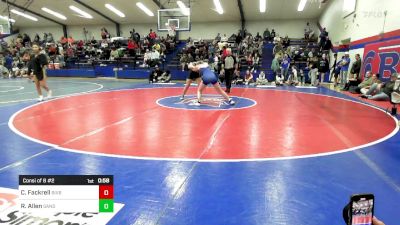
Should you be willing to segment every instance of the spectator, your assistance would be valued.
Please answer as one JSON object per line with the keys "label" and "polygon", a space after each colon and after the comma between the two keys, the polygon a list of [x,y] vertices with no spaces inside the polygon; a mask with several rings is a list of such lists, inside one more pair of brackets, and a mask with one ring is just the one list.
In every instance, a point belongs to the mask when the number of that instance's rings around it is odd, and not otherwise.
{"label": "spectator", "polygon": [[[7,52],[5,57],[4,59],[5,63],[4,61],[4,66],[6,67],[8,71],[12,71],[13,63],[14,60],[12,56],[9,52]],[[10,76],[11,78],[11,75]]]}
{"label": "spectator", "polygon": [[257,79],[256,80],[256,85],[267,85],[268,81],[266,78],[264,71],[261,71]]}
{"label": "spectator", "polygon": [[322,50],[326,53],[328,54],[329,52],[332,48],[332,43],[329,37],[327,35],[326,40],[326,41],[324,45],[323,47],[322,45]]}
{"label": "spectator", "polygon": [[71,45],[72,47],[72,45],[75,41],[72,37],[71,35],[70,35],[67,40],[67,41],[70,47]]}
{"label": "spectator", "polygon": [[112,49],[110,55],[110,60],[115,60],[119,58],[119,53],[117,49],[115,48],[117,47],[112,47]]}
{"label": "spectator", "polygon": [[47,43],[54,43],[54,38],[52,34],[53,33],[48,33],[47,39]]}
{"label": "spectator", "polygon": [[288,48],[290,45],[290,40],[288,36],[286,35],[284,39],[283,40],[282,44],[284,48]]}
{"label": "spectator", "polygon": [[0,64],[0,73],[3,78],[11,78],[11,75],[8,69],[4,66]]}
{"label": "spectator", "polygon": [[161,74],[162,75],[158,77],[158,82],[161,83],[170,83],[171,79],[171,75],[170,71],[166,70],[168,71],[166,71]]}
{"label": "spectator", "polygon": [[361,67],[361,59],[359,54],[357,54],[356,53],[355,58],[356,61],[354,62],[350,71],[352,79],[360,79],[359,75]]}
{"label": "spectator", "polygon": [[319,60],[318,69],[319,74],[321,81],[321,83],[325,82],[325,76],[329,71],[329,62],[325,54],[323,54],[321,59]]}
{"label": "spectator", "polygon": [[131,38],[137,43],[141,42],[140,41],[140,34],[135,31],[135,30],[134,28],[131,32]]}
{"label": "spectator", "polygon": [[248,85],[254,82],[252,72],[251,74],[250,70],[247,70],[245,76],[245,85]]}
{"label": "spectator", "polygon": [[24,46],[30,46],[31,40],[30,36],[25,33],[24,32],[23,38],[23,42]]}
{"label": "spectator", "polygon": [[60,43],[64,45],[64,44],[68,43],[68,39],[66,37],[62,36],[60,39]]}
{"label": "spectator", "polygon": [[242,85],[244,84],[244,80],[240,75],[240,71],[238,70],[236,70],[234,74],[234,77],[232,83],[238,85]]}
{"label": "spectator", "polygon": [[324,29],[321,31],[319,38],[320,36],[320,44],[319,42],[320,49],[322,49],[323,45],[324,47],[328,36],[328,31],[327,33],[326,28],[322,28]]}
{"label": "spectator", "polygon": [[243,39],[240,33],[240,30],[239,33],[236,35],[235,42],[238,47],[239,45],[242,41]]}
{"label": "spectator", "polygon": [[283,48],[281,44],[279,43],[275,45],[273,49],[273,55],[280,54],[283,50]]}
{"label": "spectator", "polygon": [[46,33],[44,33],[43,38],[43,43],[44,45],[47,41],[48,34]]}
{"label": "spectator", "polygon": [[288,78],[287,83],[289,85],[297,85],[298,83],[298,78],[297,69],[295,65],[292,65],[291,69],[292,67],[291,73]]}
{"label": "spectator", "polygon": [[261,36],[258,31],[254,39],[257,43],[260,39],[261,41]]}
{"label": "spectator", "polygon": [[308,40],[312,39],[312,38],[314,34],[314,32],[309,23],[308,21],[305,30],[304,28],[305,35],[305,39]]}
{"label": "spectator", "polygon": [[300,85],[304,85],[305,84],[305,80],[304,71],[301,69],[300,69],[298,78],[299,82]]}
{"label": "spectator", "polygon": [[286,81],[288,78],[288,73],[290,65],[291,60],[290,59],[287,54],[284,54],[284,55],[281,65],[284,78]]}
{"label": "spectator", "polygon": [[136,50],[138,49],[138,45],[137,44],[133,39],[129,39],[128,41],[128,45],[127,46],[128,52],[130,57],[135,57],[136,55]]}
{"label": "spectator", "polygon": [[162,72],[158,66],[157,67],[156,65],[154,70],[150,72],[149,79],[149,83],[157,83],[163,72]]}
{"label": "spectator", "polygon": [[155,51],[151,51],[150,54],[150,61],[148,63],[149,66],[152,67],[153,67],[159,64],[160,62],[160,53],[158,51],[154,50]]}
{"label": "spectator", "polygon": [[75,51],[72,47],[68,47],[67,49],[67,53],[66,51],[68,58],[72,58],[75,57]]}
{"label": "spectator", "polygon": [[260,62],[260,58],[258,53],[256,52],[254,55],[253,62],[253,66],[252,66],[254,70],[254,73],[257,73],[257,70]]}
{"label": "spectator", "polygon": [[271,67],[272,70],[274,74],[274,78],[275,77],[277,76],[277,72],[280,67],[279,63],[279,59],[278,55],[275,55],[275,56],[272,62]]}
{"label": "spectator", "polygon": [[[335,81],[334,82],[334,86],[337,86],[338,83],[340,78],[339,77],[339,76],[341,72],[342,62],[344,58],[344,56],[342,56],[342,58],[337,62],[333,72],[334,72]],[[336,59],[335,60],[336,62]]]}
{"label": "spectator", "polygon": [[250,53],[248,53],[246,57],[246,61],[247,63],[248,69],[251,69],[253,65],[253,61],[254,59],[252,54]]}
{"label": "spectator", "polygon": [[367,98],[371,100],[381,101],[385,101],[390,99],[391,94],[394,90],[395,83],[398,78],[398,77],[397,73],[393,73],[391,76],[390,81],[388,81],[382,84],[376,84],[378,83],[373,84],[366,94],[361,97]]}
{"label": "spectator", "polygon": [[317,77],[318,73],[318,68],[316,63],[312,62],[310,62],[309,65],[309,76],[311,79],[311,85],[313,86],[317,86],[319,85]]}
{"label": "spectator", "polygon": [[271,34],[271,40],[272,40],[276,37],[276,33],[274,29],[272,29]]}
{"label": "spectator", "polygon": [[187,64],[188,66],[189,60],[188,55],[185,53],[181,56],[180,61],[182,71],[186,71],[184,70],[187,69]]}
{"label": "spectator", "polygon": [[228,41],[228,37],[226,35],[225,33],[221,39],[221,42],[227,42]]}
{"label": "spectator", "polygon": [[157,35],[151,28],[150,31],[148,35],[148,37],[149,39],[154,41],[157,37]]}
{"label": "spectator", "polygon": [[347,83],[348,79],[347,74],[348,76],[348,70],[350,62],[349,54],[350,53],[346,52],[344,57],[341,61],[340,79],[340,81],[343,88],[346,83]]}
{"label": "spectator", "polygon": [[40,37],[39,34],[36,33],[34,38],[34,42],[37,43],[41,42],[40,41]]}
{"label": "spectator", "polygon": [[382,82],[379,79],[380,76],[378,72],[377,74],[372,74],[371,79],[371,81],[367,83],[369,84],[366,86],[361,88],[360,91],[362,95],[364,95],[368,92],[372,85],[376,84],[380,84]]}
{"label": "spectator", "polygon": [[281,71],[283,70],[279,67],[278,68],[276,71],[276,75],[275,82],[276,86],[282,86],[284,82],[284,77]]}
{"label": "spectator", "polygon": [[350,92],[355,93],[361,94],[359,93],[361,93],[361,89],[371,86],[373,82],[373,79],[370,71],[367,71],[365,75],[364,79],[360,84],[359,83],[357,87],[352,90],[350,90]]}
{"label": "spectator", "polygon": [[334,71],[337,64],[337,53],[334,53],[334,60],[332,66],[330,67],[329,82],[331,82],[333,77],[334,77]]}
{"label": "spectator", "polygon": [[105,40],[110,38],[110,35],[108,31],[104,26],[102,29],[101,27],[101,37],[104,41]]}
{"label": "spectator", "polygon": [[270,37],[271,39],[271,33],[267,27],[263,34],[264,38],[264,40],[270,42],[271,41]]}
{"label": "spectator", "polygon": [[173,25],[169,25],[168,28],[168,34],[171,39],[175,42],[176,41],[175,37],[176,39],[176,27]]}

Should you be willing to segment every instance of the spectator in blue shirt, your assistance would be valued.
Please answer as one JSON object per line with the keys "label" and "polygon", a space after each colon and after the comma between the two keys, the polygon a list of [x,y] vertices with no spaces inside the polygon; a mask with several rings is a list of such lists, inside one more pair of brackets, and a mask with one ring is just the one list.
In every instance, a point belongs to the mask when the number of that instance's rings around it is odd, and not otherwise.
{"label": "spectator in blue shirt", "polygon": [[344,57],[341,61],[341,66],[340,77],[341,81],[340,82],[343,87],[346,83],[347,83],[349,66],[350,62],[349,54],[350,53],[346,52]]}
{"label": "spectator in blue shirt", "polygon": [[283,72],[282,70],[284,78],[286,81],[288,77],[288,73],[291,60],[290,59],[287,54],[285,54],[282,61],[281,65],[283,70]]}

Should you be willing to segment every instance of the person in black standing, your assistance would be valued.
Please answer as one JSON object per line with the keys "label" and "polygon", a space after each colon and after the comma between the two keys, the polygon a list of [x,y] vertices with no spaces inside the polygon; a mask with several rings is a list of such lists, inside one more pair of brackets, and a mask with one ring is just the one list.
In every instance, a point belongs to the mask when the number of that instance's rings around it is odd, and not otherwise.
{"label": "person in black standing", "polygon": [[226,89],[225,91],[226,93],[230,93],[233,76],[233,74],[237,64],[235,57],[233,56],[230,48],[229,47],[226,51],[226,56],[223,62],[225,74]]}
{"label": "person in black standing", "polygon": [[42,88],[47,91],[47,98],[51,98],[52,96],[52,92],[49,88],[46,82],[47,79],[46,72],[48,61],[46,55],[41,53],[41,51],[40,47],[38,43],[34,43],[32,46],[33,56],[31,59],[30,69],[29,67],[28,73],[32,76],[35,83],[37,92],[39,96],[38,101],[43,101]]}
{"label": "person in black standing", "polygon": [[323,54],[321,59],[319,61],[318,66],[318,70],[321,81],[321,83],[323,83],[325,78],[326,73],[330,72],[329,71],[329,62],[325,54]]}
{"label": "person in black standing", "polygon": [[336,78],[335,74],[336,76],[335,71],[337,64],[337,53],[334,53],[334,61],[331,67],[330,68],[329,82],[331,82],[332,78],[333,77],[335,81],[335,85],[336,84],[336,80],[337,76]]}

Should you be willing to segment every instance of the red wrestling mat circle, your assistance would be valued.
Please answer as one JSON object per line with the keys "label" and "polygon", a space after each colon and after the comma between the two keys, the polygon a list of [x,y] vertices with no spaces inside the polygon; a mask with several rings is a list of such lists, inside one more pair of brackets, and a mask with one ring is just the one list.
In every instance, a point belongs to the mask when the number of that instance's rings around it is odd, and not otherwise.
{"label": "red wrestling mat circle", "polygon": [[[327,96],[285,91],[235,88],[233,95],[253,100],[258,103],[252,107],[233,110],[189,110],[164,107],[157,104],[157,100],[171,96],[180,96],[182,88],[166,88],[136,89],[94,93],[53,100],[24,109],[17,113],[11,118],[10,125],[16,132],[32,140],[55,146],[62,149],[98,154],[104,154],[125,157],[209,160],[249,160],[294,157],[303,157],[347,151],[380,141],[394,134],[397,129],[395,120],[380,110],[363,104]],[[216,94],[212,88],[208,88],[206,92],[210,94]],[[191,89],[191,95],[196,89]]]}

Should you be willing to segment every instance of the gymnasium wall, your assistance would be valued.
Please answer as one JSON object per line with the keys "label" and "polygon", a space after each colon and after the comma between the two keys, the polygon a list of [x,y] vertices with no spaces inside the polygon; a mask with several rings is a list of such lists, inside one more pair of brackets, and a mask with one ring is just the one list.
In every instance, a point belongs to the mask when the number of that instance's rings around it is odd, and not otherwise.
{"label": "gymnasium wall", "polygon": [[[282,36],[288,35],[293,38],[300,38],[304,36],[304,28],[307,22],[309,21],[317,32],[316,20],[268,20],[270,21],[246,21],[246,27],[248,31],[254,34],[260,32],[261,36],[266,28],[274,28],[277,33]],[[226,33],[228,37],[233,33],[237,33],[241,26],[240,20],[236,22],[222,22],[192,23],[191,31],[180,32],[179,37],[181,39],[186,39],[189,37],[196,39],[200,38],[207,39],[213,39],[219,32],[222,35]],[[106,25],[71,26],[67,27],[69,36],[70,34],[76,40],[84,39],[83,28],[84,26],[88,32],[88,38],[90,38],[94,35],[96,39],[100,39],[100,29],[105,26],[112,36],[116,36],[116,30],[115,25],[111,24]],[[62,27],[57,25],[53,26],[45,27],[40,27],[40,30],[33,27],[20,27],[20,32],[29,34],[33,38],[36,33],[39,33],[42,38],[44,32],[53,34],[54,38],[58,40],[63,34]],[[121,28],[122,36],[129,36],[133,27],[142,36],[148,34],[150,28],[157,31],[157,23],[152,24],[121,24]],[[163,36],[166,36],[167,32],[157,32]]]}

